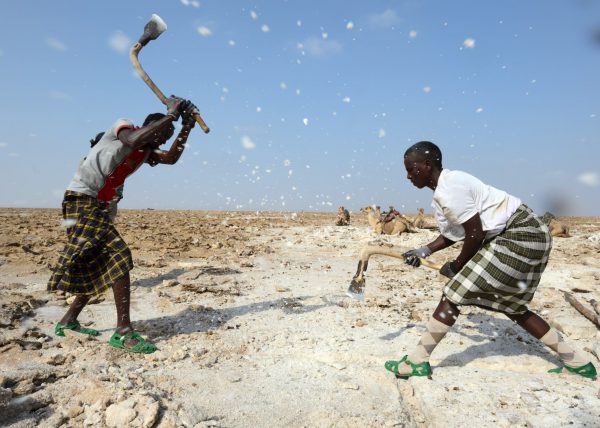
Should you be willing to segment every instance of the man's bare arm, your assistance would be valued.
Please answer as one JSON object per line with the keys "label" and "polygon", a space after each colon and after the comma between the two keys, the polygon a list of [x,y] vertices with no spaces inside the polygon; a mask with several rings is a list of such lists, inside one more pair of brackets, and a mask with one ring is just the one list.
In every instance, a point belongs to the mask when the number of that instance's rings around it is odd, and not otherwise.
{"label": "man's bare arm", "polygon": [[174,119],[171,115],[166,115],[166,116],[147,125],[137,129],[132,129],[128,128],[121,130],[118,134],[119,140],[129,147],[135,149],[147,144],[153,142],[166,132],[171,125]]}
{"label": "man's bare arm", "polygon": [[481,220],[479,214],[476,214],[463,224],[465,232],[465,237],[462,249],[454,262],[457,271],[461,269],[477,252],[480,248],[485,238],[485,233],[482,228]]}
{"label": "man's bare arm", "polygon": [[168,151],[163,151],[157,150],[152,153],[147,161],[152,165],[161,164],[167,164],[171,165],[176,163],[182,155],[190,132],[193,127],[193,122],[189,123],[185,122],[183,125],[180,132]]}

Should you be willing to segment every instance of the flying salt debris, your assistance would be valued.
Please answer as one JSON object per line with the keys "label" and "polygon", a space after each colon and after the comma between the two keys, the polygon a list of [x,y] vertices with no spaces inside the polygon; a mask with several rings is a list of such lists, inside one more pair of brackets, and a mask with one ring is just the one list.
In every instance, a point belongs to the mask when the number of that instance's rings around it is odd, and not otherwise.
{"label": "flying salt debris", "polygon": [[329,38],[328,37],[328,33],[324,32],[322,34],[322,38],[325,39]]}
{"label": "flying salt debris", "polygon": [[287,84],[285,82],[281,82],[279,85],[282,90],[288,89],[287,88]]}
{"label": "flying salt debris", "polygon": [[233,40],[229,40],[228,42],[229,46],[233,46],[232,47],[236,45],[236,42]]}
{"label": "flying salt debris", "polygon": [[463,46],[469,49],[473,49],[475,46],[475,40],[471,38],[468,38],[463,41]]}
{"label": "flying salt debris", "polygon": [[578,176],[578,181],[583,184],[588,186],[595,187],[600,185],[600,178],[598,174],[593,172],[586,172],[588,173],[583,173]]}
{"label": "flying salt debris", "polygon": [[256,107],[256,112],[258,112],[258,113],[262,112],[262,108],[259,106]]}
{"label": "flying salt debris", "polygon": [[121,32],[117,31],[110,36],[109,41],[109,46],[117,52],[122,54],[128,52],[131,45],[132,44],[131,39]]}
{"label": "flying salt debris", "polygon": [[380,138],[380,139],[385,137],[386,135],[386,131],[382,128],[380,128],[378,132],[378,138]]}
{"label": "flying salt debris", "polygon": [[243,136],[241,139],[241,141],[242,145],[245,149],[250,150],[254,149],[256,146],[249,136]]}
{"label": "flying salt debris", "polygon": [[287,159],[286,158],[283,162],[283,165],[286,166],[286,167],[291,165],[291,161]]}
{"label": "flying salt debris", "polygon": [[302,26],[302,22],[299,20],[297,20],[296,24],[299,28],[300,27]]}
{"label": "flying salt debris", "polygon": [[417,31],[413,30],[412,29],[409,33],[409,37],[412,39],[415,39],[417,36]]}
{"label": "flying salt debris", "polygon": [[212,32],[208,27],[204,26],[201,26],[197,28],[197,31],[201,36],[206,37],[212,36],[213,33]]}
{"label": "flying salt debris", "polygon": [[305,126],[307,126],[309,122],[309,119],[307,118],[303,118],[303,120],[302,120]]}
{"label": "flying salt debris", "polygon": [[354,28],[354,23],[351,21],[349,21],[346,25],[346,29],[351,30]]}
{"label": "flying salt debris", "polygon": [[483,112],[484,109],[481,107],[480,107],[476,109],[476,113],[480,113]]}
{"label": "flying salt debris", "polygon": [[428,93],[430,93],[432,88],[430,86],[426,86],[424,87],[423,88],[423,92]]}
{"label": "flying salt debris", "polygon": [[61,222],[61,226],[67,228],[74,226],[78,222],[74,219],[63,219]]}
{"label": "flying salt debris", "polygon": [[268,33],[270,30],[269,26],[265,24],[264,23],[261,27],[261,31],[265,33]]}
{"label": "flying salt debris", "polygon": [[344,97],[342,101],[345,103],[350,103],[351,101],[350,97],[346,96],[347,97]]}
{"label": "flying salt debris", "polygon": [[252,10],[251,12],[250,10],[250,15],[253,20],[255,20],[259,17],[258,16],[256,12]]}

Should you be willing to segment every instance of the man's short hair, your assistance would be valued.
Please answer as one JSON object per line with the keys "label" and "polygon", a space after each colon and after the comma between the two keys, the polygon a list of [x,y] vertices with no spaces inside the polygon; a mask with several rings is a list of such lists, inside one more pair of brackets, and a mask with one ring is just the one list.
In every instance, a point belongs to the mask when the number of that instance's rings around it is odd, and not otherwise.
{"label": "man's short hair", "polygon": [[430,160],[433,164],[435,166],[441,170],[442,168],[442,155],[441,151],[438,146],[431,142],[427,141],[421,141],[416,143],[407,149],[404,155],[405,158],[410,155],[414,157],[419,161]]}
{"label": "man's short hair", "polygon": [[151,113],[153,114],[149,114],[144,121],[142,126],[146,126],[151,123],[155,121],[159,120],[166,116],[165,114],[161,113]]}
{"label": "man's short hair", "polygon": [[100,141],[103,136],[104,136],[105,132],[99,132],[94,138],[90,139],[90,144],[92,148]]}

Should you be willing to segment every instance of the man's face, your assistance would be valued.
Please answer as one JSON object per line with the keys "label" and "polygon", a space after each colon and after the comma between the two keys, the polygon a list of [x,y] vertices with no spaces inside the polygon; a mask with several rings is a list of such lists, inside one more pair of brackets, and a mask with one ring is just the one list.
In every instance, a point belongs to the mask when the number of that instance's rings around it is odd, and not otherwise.
{"label": "man's face", "polygon": [[166,143],[174,134],[175,128],[171,123],[168,127],[161,131],[156,132],[153,136],[152,142],[149,145],[155,149],[159,148],[162,144]]}
{"label": "man's face", "polygon": [[430,182],[431,166],[429,160],[419,160],[412,154],[404,157],[404,162],[405,168],[407,172],[407,179],[416,187],[420,189],[427,186]]}

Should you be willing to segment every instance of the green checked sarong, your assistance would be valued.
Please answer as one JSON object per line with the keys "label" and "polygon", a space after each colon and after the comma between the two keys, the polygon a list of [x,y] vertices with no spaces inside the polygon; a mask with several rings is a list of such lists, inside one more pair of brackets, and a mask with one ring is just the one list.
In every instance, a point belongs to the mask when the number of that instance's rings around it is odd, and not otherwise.
{"label": "green checked sarong", "polygon": [[105,204],[90,196],[70,191],[66,191],[62,206],[64,223],[67,227],[67,243],[60,254],[59,259],[48,282],[47,288],[51,291],[62,290],[73,294],[94,296],[102,293],[112,286],[114,282],[128,273],[133,267],[132,255],[130,250],[117,231],[106,210]]}
{"label": "green checked sarong", "polygon": [[505,230],[497,236],[486,242],[465,266],[445,285],[444,294],[449,300],[458,305],[475,305],[506,313],[517,314],[525,312],[528,304],[532,299],[548,261],[552,245],[552,238],[546,225],[525,205],[521,205],[509,219]]}

